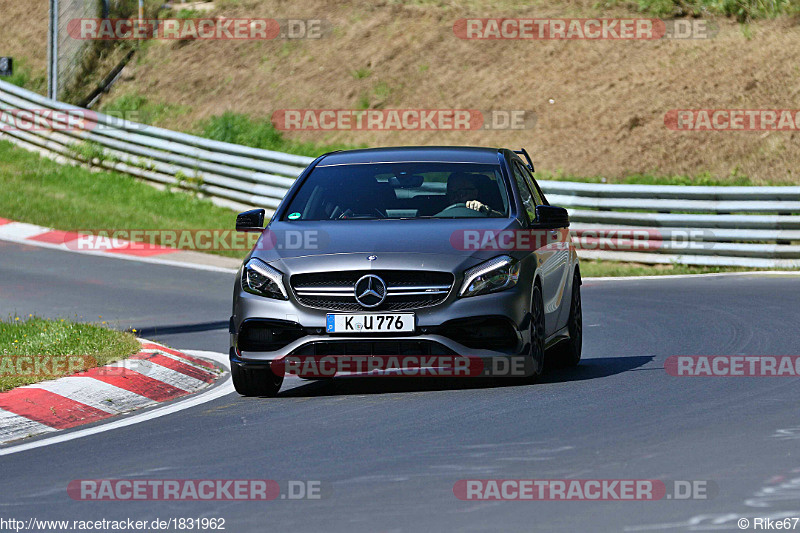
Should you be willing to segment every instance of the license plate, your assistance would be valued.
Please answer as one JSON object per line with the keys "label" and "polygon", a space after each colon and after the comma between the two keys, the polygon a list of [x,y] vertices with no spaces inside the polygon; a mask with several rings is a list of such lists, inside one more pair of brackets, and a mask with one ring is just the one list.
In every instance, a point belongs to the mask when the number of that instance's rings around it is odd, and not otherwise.
{"label": "license plate", "polygon": [[412,313],[404,313],[400,314],[327,314],[327,325],[326,329],[327,333],[354,333],[377,332],[395,333],[398,332],[415,332],[415,315]]}

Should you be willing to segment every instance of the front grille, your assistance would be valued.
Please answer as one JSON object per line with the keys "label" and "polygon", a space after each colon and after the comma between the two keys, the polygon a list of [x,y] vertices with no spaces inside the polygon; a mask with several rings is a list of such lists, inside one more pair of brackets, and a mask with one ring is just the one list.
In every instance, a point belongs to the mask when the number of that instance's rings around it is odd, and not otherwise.
{"label": "front grille", "polygon": [[[367,271],[350,271],[298,274],[291,277],[290,283],[298,302],[304,306],[331,311],[397,311],[428,307],[442,303],[447,297],[453,285],[454,277],[451,273],[443,272],[375,270]],[[373,274],[381,278],[386,283],[386,298],[379,306],[367,308],[358,303],[355,298],[354,287],[357,281],[367,274]]]}

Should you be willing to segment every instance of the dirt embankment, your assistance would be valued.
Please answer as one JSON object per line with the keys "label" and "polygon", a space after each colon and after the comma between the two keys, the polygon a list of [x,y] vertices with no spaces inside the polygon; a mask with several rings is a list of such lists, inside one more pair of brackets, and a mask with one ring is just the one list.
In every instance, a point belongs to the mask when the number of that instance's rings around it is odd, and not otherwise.
{"label": "dirt embankment", "polygon": [[[309,131],[288,133],[297,140],[360,143],[372,145],[434,144],[492,145],[529,148],[541,169],[577,175],[617,177],[632,173],[695,174],[707,171],[720,178],[738,172],[757,182],[800,183],[800,132],[782,131],[673,131],[664,126],[664,116],[671,109],[800,109],[800,25],[789,19],[756,22],[745,28],[727,19],[715,19],[720,33],[711,39],[639,41],[523,40],[478,41],[458,39],[452,24],[461,17],[580,17],[600,15],[591,2],[543,3],[537,7],[514,7],[512,2],[416,2],[408,5],[394,2],[292,0],[226,0],[214,13],[232,17],[326,19],[334,28],[325,38],[258,42],[210,41],[151,43],[111,93],[110,98],[131,93],[144,94],[150,102],[173,104],[177,112],[164,114],[161,125],[177,129],[191,129],[201,119],[230,110],[268,120],[277,109],[423,108],[533,110],[537,118],[535,126],[526,130],[425,132]],[[603,16],[640,16],[621,10],[603,11]],[[19,36],[20,41],[38,42],[38,35]],[[20,5],[20,0],[0,0],[0,5]],[[38,56],[30,64],[44,64]]]}
{"label": "dirt embankment", "polygon": [[23,67],[29,71],[32,77],[39,77],[46,78],[47,72],[47,42],[49,2],[45,0],[24,1],[20,0],[0,0],[0,56],[9,56],[15,58],[15,71]]}

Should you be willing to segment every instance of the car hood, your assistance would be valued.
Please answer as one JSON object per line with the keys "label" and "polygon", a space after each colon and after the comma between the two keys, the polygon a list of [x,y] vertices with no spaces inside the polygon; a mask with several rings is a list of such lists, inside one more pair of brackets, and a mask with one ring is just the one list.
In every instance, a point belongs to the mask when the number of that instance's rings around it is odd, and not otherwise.
{"label": "car hood", "polygon": [[[499,219],[478,218],[474,219],[376,220],[318,221],[310,222],[273,222],[263,233],[251,254],[285,272],[297,273],[320,271],[387,268],[400,269],[456,270],[505,253],[517,255],[495,249],[485,250],[465,249],[474,247],[464,246],[464,232],[493,232],[521,228],[518,220],[505,218]],[[372,261],[367,259],[371,256],[377,256]]]}

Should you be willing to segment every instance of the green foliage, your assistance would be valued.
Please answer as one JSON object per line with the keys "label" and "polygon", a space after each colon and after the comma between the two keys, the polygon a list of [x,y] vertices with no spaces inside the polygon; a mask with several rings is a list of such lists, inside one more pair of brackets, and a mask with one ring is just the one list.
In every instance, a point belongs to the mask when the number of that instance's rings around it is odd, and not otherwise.
{"label": "green foliage", "polygon": [[13,76],[0,78],[1,80],[12,84],[41,94],[46,91],[47,85],[46,75],[33,76],[29,67],[24,59],[14,59],[13,71]]}
{"label": "green foliage", "polygon": [[374,92],[375,96],[382,100],[387,98],[391,92],[391,89],[387,83],[382,81],[377,83],[374,88]]}
{"label": "green foliage", "polygon": [[201,192],[201,188],[204,183],[203,177],[197,176],[198,175],[190,176],[179,170],[175,175],[178,187],[184,190],[190,191],[196,195]]}
{"label": "green foliage", "polygon": [[185,20],[190,19],[204,18],[205,13],[196,10],[188,9],[181,9],[175,14],[174,18]]}
{"label": "green foliage", "polygon": [[285,138],[283,133],[275,128],[270,121],[252,119],[247,115],[228,112],[221,115],[212,117],[199,125],[199,134],[207,138],[256,148],[265,149],[315,157],[329,151],[363,147],[337,143],[333,144],[320,144],[309,142],[298,142]]}
{"label": "green foliage", "polygon": [[360,110],[365,110],[370,108],[371,104],[369,97],[367,94],[361,94],[358,100],[357,107]]}
{"label": "green foliage", "polygon": [[363,67],[351,72],[352,77],[355,79],[363,79],[368,77],[371,75],[371,71],[369,68]]}
{"label": "green foliage", "polygon": [[85,162],[92,164],[102,164],[102,162],[107,160],[104,148],[99,143],[92,141],[84,141],[69,145],[69,149],[76,158]]}
{"label": "green foliage", "polygon": [[134,122],[138,122],[155,125],[168,118],[173,118],[186,114],[190,109],[190,107],[166,103],[154,103],[149,101],[145,96],[138,94],[123,94],[103,105],[101,109],[104,113],[123,118]]}

